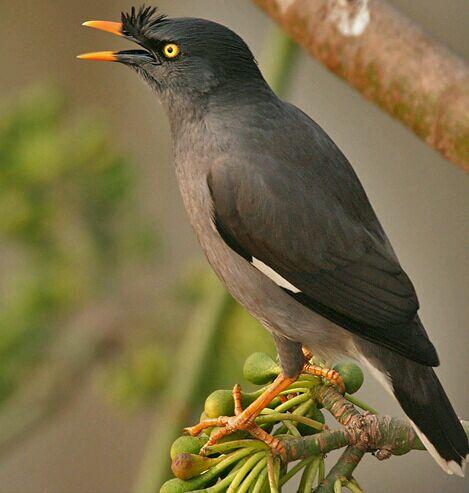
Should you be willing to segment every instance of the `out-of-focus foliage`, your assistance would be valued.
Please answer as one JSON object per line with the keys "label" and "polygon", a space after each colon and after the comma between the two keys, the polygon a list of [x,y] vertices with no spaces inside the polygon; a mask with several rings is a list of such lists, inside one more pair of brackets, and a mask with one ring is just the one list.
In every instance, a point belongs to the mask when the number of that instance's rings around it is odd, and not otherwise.
{"label": "out-of-focus foliage", "polygon": [[133,410],[153,403],[164,385],[168,372],[168,362],[160,343],[153,342],[148,345],[139,344],[136,348],[132,348],[103,372],[101,381],[108,390],[113,403],[123,408]]}
{"label": "out-of-focus foliage", "polygon": [[237,370],[243,363],[247,356],[252,353],[253,349],[267,352],[272,356],[276,355],[276,351],[270,333],[256,320],[238,305],[234,305],[233,309],[226,319],[222,328],[220,336],[217,338],[214,350],[214,361],[213,361],[209,379],[205,390],[209,391],[214,388],[222,388],[230,385],[237,380],[239,373]]}
{"label": "out-of-focus foliage", "polygon": [[10,396],[17,387],[46,356],[47,347],[65,326],[69,317],[85,308],[89,303],[114,291],[119,274],[154,250],[156,235],[140,215],[136,206],[135,183],[132,165],[93,117],[73,117],[68,114],[64,99],[55,90],[30,89],[11,103],[4,102],[0,108],[0,300],[0,403]]}

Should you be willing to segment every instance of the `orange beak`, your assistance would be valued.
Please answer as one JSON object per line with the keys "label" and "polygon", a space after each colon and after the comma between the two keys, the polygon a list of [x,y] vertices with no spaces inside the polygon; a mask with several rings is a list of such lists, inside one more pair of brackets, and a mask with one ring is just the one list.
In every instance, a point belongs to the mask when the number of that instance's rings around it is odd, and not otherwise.
{"label": "orange beak", "polygon": [[108,32],[122,37],[122,25],[120,22],[98,21],[88,21],[81,24],[84,26],[89,27]]}
{"label": "orange beak", "polygon": [[113,51],[103,51],[99,52],[94,52],[82,54],[77,56],[78,59],[90,60],[101,61],[116,61],[118,60],[117,55],[117,53]]}
{"label": "orange beak", "polygon": [[[88,21],[83,23],[83,26],[94,28],[100,30],[114,34],[118,36],[123,36],[122,29],[122,25],[120,22],[98,21]],[[118,61],[118,56],[117,52],[111,51],[104,51],[100,52],[95,52],[83,54],[76,58],[88,60],[105,61]]]}

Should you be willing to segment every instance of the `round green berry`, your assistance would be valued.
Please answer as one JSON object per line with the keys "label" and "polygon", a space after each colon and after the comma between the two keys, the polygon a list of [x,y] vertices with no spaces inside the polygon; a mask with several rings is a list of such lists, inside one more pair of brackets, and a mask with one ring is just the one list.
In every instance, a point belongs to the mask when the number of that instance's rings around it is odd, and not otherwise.
{"label": "round green berry", "polygon": [[364,376],[363,372],[360,367],[356,364],[352,362],[340,362],[335,365],[333,369],[339,373],[344,381],[345,389],[347,393],[352,394],[358,391],[361,387],[364,381]]}

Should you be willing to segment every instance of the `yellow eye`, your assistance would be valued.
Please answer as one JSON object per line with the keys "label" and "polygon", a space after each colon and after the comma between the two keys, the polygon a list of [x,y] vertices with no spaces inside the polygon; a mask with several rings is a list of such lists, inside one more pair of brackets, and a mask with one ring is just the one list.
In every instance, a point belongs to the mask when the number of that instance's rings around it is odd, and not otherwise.
{"label": "yellow eye", "polygon": [[164,46],[163,51],[164,54],[166,58],[172,59],[176,57],[177,57],[180,52],[180,50],[179,46],[173,43],[169,43]]}

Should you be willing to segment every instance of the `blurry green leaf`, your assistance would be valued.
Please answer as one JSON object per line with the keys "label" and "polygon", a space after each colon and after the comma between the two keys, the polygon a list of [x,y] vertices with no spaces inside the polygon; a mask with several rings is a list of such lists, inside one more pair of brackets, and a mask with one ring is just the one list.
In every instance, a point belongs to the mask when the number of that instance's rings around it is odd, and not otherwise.
{"label": "blurry green leaf", "polygon": [[[16,98],[0,103],[2,116],[0,124],[0,269],[3,274],[0,280],[0,402],[8,397],[35,366],[47,357],[48,349],[67,319],[104,294],[109,295],[116,286],[116,279],[130,265],[145,260],[133,252],[149,251],[156,242],[153,228],[141,221],[136,199],[136,181],[132,163],[117,147],[103,125],[92,115],[71,116],[65,104],[67,98],[58,91],[43,86],[26,90]],[[139,366],[135,360],[129,375],[139,381],[144,388],[155,386],[154,371],[149,361]]]}
{"label": "blurry green leaf", "polygon": [[107,370],[102,377],[102,382],[110,393],[111,398],[121,406],[132,408],[142,405],[146,405],[153,402],[160,392],[163,387],[168,375],[168,364],[165,353],[159,344],[151,344],[135,349],[121,358],[119,362],[114,364],[112,368]]}

